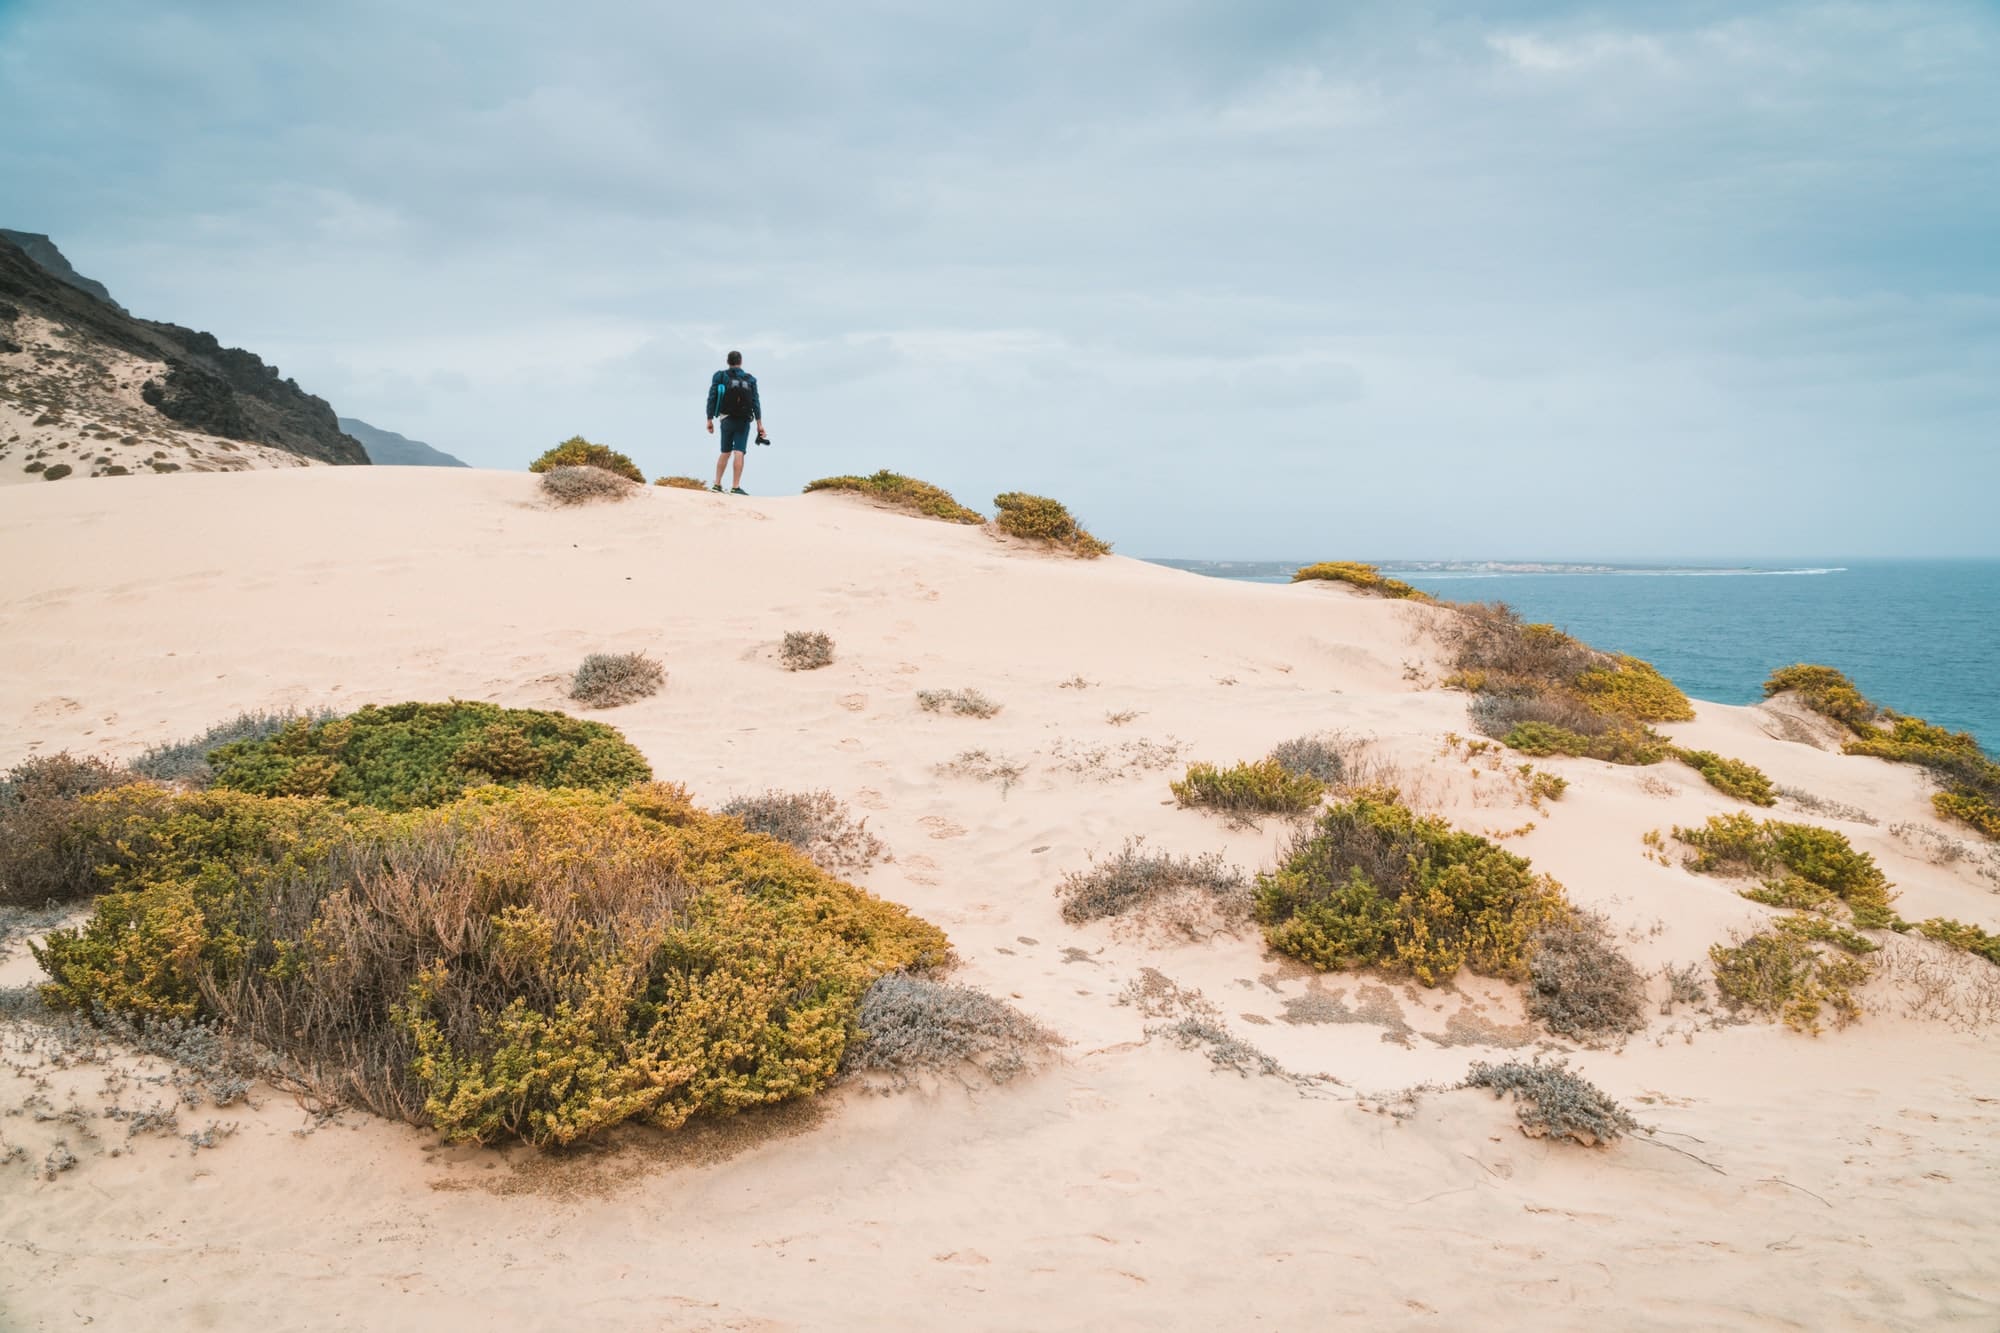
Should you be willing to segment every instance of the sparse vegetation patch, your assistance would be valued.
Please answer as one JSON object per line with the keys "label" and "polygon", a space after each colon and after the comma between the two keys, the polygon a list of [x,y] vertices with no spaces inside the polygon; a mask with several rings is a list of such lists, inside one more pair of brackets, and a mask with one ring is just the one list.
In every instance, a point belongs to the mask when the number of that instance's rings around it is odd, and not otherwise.
{"label": "sparse vegetation patch", "polygon": [[580,436],[573,436],[545,452],[528,466],[532,473],[546,474],[563,468],[588,467],[611,473],[634,483],[643,484],[645,480],[642,472],[629,457],[604,445],[593,443]]}
{"label": "sparse vegetation patch", "polygon": [[791,671],[814,670],[830,665],[834,659],[834,643],[826,633],[817,631],[792,631],[785,634],[780,651],[780,659],[784,666]]}
{"label": "sparse vegetation patch", "polygon": [[958,690],[919,690],[917,697],[920,708],[928,712],[947,712],[960,716],[988,718],[998,714],[1002,706],[988,698],[976,689]]}
{"label": "sparse vegetation patch", "polygon": [[880,859],[885,851],[880,839],[866,829],[866,820],[854,821],[847,805],[828,791],[784,792],[772,789],[759,796],[738,796],[721,805],[719,813],[740,819],[749,831],[773,837],[803,852],[824,869],[837,874],[864,871]]}
{"label": "sparse vegetation patch", "polygon": [[704,491],[708,490],[708,484],[696,478],[682,475],[661,476],[655,480],[654,485],[664,487],[689,490]]}
{"label": "sparse vegetation patch", "polygon": [[1747,762],[1727,758],[1709,751],[1676,748],[1672,754],[1701,774],[1709,785],[1729,796],[1762,807],[1776,805],[1777,791],[1766,774]]}
{"label": "sparse vegetation patch", "polygon": [[624,705],[655,694],[665,685],[666,673],[659,662],[641,653],[597,654],[587,656],[572,678],[568,696],[586,707],[600,709]]}
{"label": "sparse vegetation patch", "polygon": [[1511,1095],[1523,1133],[1531,1137],[1553,1137],[1591,1146],[1612,1142],[1642,1127],[1619,1103],[1559,1061],[1544,1064],[1538,1059],[1533,1062],[1510,1061],[1496,1065],[1483,1062],[1472,1064],[1463,1086],[1491,1090],[1496,1098]]}
{"label": "sparse vegetation patch", "polygon": [[1273,757],[1222,767],[1200,761],[1190,765],[1184,777],[1169,785],[1180,806],[1214,810],[1232,817],[1250,819],[1266,814],[1297,815],[1312,811],[1326,794],[1325,784],[1313,777],[1289,771]]}
{"label": "sparse vegetation patch", "polygon": [[1803,931],[1773,927],[1728,946],[1717,944],[1709,950],[1718,994],[1733,1010],[1747,1009],[1783,1021],[1795,1030],[1816,1035],[1823,1029],[1822,1019],[1830,1016],[1839,1027],[1858,1019],[1861,1010],[1852,992],[1867,981],[1873,970],[1864,959],[1814,939]]}
{"label": "sparse vegetation patch", "polygon": [[1092,864],[1087,870],[1067,873],[1057,889],[1063,918],[1074,925],[1148,910],[1167,911],[1192,904],[1198,915],[1216,917],[1225,927],[1247,922],[1251,907],[1247,880],[1242,870],[1225,863],[1218,853],[1192,858],[1146,848],[1142,838],[1129,838],[1117,854]]}
{"label": "sparse vegetation patch", "polygon": [[1746,813],[1712,816],[1702,828],[1674,828],[1674,837],[1695,850],[1686,865],[1696,872],[1762,877],[1761,887],[1742,891],[1745,897],[1770,905],[1795,909],[1829,911],[1844,906],[1854,925],[1865,930],[1895,926],[1892,886],[1869,854],[1855,850],[1843,834],[1816,826],[1773,820],[1758,821]]}
{"label": "sparse vegetation patch", "polygon": [[899,1082],[908,1082],[914,1075],[954,1071],[970,1066],[994,1083],[1004,1083],[1032,1069],[1036,1060],[1064,1042],[1054,1032],[999,999],[977,989],[894,971],[877,979],[868,989],[855,1019],[860,1035],[847,1051],[846,1070],[886,1073]]}
{"label": "sparse vegetation patch", "polygon": [[1383,576],[1376,566],[1359,562],[1334,561],[1312,564],[1298,569],[1292,576],[1292,582],[1321,581],[1341,582],[1376,595],[1394,599],[1433,600],[1430,595],[1405,582]]}
{"label": "sparse vegetation patch", "polygon": [[541,485],[544,492],[561,505],[581,504],[596,500],[624,500],[636,493],[636,485],[624,479],[618,474],[595,467],[585,466],[570,466],[551,469],[542,474]]}
{"label": "sparse vegetation patch", "polygon": [[997,512],[995,523],[999,530],[1011,536],[1044,544],[1082,558],[1094,558],[1109,553],[1111,546],[1087,532],[1060,502],[1046,497],[1008,491],[995,497]]}
{"label": "sparse vegetation patch", "polygon": [[981,524],[986,522],[983,515],[958,503],[949,492],[931,484],[883,469],[869,476],[834,476],[809,482],[803,489],[807,493],[826,490],[854,492],[888,505],[920,515],[960,524]]}
{"label": "sparse vegetation patch", "polygon": [[1628,959],[1615,948],[1606,919],[1595,913],[1579,912],[1567,918],[1547,922],[1535,930],[1529,941],[1528,1013],[1557,1034],[1592,1043],[1643,1028],[1644,981]]}

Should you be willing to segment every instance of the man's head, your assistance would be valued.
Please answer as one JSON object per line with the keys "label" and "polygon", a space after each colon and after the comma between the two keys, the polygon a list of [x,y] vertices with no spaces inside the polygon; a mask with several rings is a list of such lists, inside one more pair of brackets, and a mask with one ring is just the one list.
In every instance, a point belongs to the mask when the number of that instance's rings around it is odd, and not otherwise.
{"label": "man's head", "polygon": [[742,363],[742,354],[738,351],[731,350],[727,355],[727,365],[731,367],[740,367]]}

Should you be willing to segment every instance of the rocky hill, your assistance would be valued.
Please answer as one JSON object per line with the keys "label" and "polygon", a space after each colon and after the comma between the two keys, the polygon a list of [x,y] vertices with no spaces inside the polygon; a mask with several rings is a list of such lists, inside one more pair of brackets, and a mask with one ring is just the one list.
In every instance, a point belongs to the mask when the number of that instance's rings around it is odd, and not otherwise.
{"label": "rocky hill", "polygon": [[383,430],[357,418],[339,417],[338,424],[344,432],[362,443],[372,463],[379,466],[412,466],[469,467],[463,461],[426,443],[411,439],[393,431]]}
{"label": "rocky hill", "polygon": [[332,408],[247,350],[224,347],[209,333],[134,317],[112,302],[102,286],[76,274],[46,237],[29,235],[33,251],[9,239],[24,233],[0,233],[0,482],[144,472],[240,470],[244,468],[369,463],[364,447],[341,430]]}

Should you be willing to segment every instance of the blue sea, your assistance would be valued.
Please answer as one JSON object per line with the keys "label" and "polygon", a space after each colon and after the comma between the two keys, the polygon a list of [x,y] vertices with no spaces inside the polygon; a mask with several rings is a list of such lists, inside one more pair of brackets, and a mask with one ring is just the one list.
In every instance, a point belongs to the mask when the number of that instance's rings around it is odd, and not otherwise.
{"label": "blue sea", "polygon": [[[1794,662],[1825,663],[1846,672],[1867,696],[1885,706],[1975,735],[1990,753],[2000,753],[2000,561],[1827,561],[1785,565],[1606,566],[1565,572],[1520,572],[1431,567],[1436,562],[1376,562],[1384,571],[1449,601],[1505,601],[1530,621],[1552,623],[1588,643],[1648,659],[1694,697],[1729,703],[1754,702],[1769,671]],[[1233,569],[1210,562],[1170,561],[1198,572],[1272,582],[1288,581],[1268,563],[1236,562]]]}

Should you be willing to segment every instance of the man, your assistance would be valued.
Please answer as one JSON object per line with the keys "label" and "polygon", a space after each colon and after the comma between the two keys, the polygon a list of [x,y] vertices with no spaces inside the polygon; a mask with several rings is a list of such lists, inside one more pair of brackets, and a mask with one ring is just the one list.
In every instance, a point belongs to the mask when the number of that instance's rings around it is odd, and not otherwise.
{"label": "man", "polygon": [[741,352],[731,350],[727,356],[727,369],[714,373],[707,397],[707,431],[714,435],[718,416],[722,419],[721,444],[712,491],[721,492],[725,470],[734,454],[734,473],[730,494],[744,495],[741,484],[752,420],[757,424],[757,438],[761,443],[765,437],[758,387],[755,377],[743,370]]}

